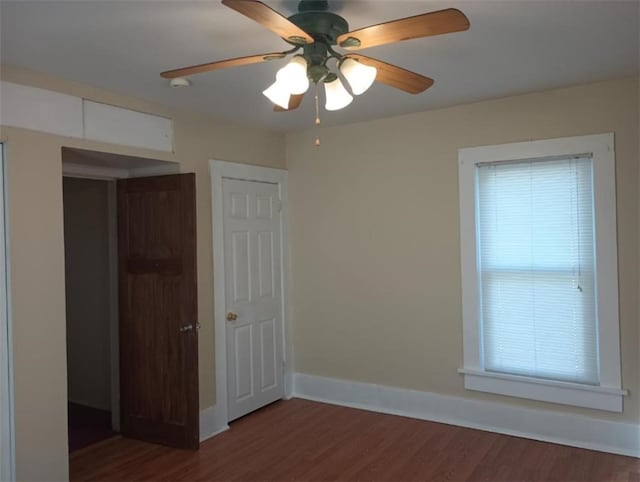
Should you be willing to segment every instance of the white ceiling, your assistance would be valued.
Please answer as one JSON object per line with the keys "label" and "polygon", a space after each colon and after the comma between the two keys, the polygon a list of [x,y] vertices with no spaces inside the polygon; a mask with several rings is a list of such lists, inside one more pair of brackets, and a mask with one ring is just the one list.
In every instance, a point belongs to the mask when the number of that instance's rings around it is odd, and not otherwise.
{"label": "white ceiling", "polygon": [[[284,131],[312,127],[314,98],[308,93],[300,110],[276,114],[261,93],[272,81],[283,60],[192,76],[193,86],[187,89],[171,89],[159,73],[165,70],[234,57],[284,50],[289,46],[271,32],[216,1],[164,1],[154,0],[14,1],[0,0],[0,53],[2,62],[52,74],[71,80],[189,110],[211,113],[217,117]],[[472,1],[330,0],[331,9],[348,19],[351,29],[449,7],[460,8],[472,23],[470,31],[414,40],[365,50],[361,52],[433,78],[436,85],[415,97],[378,83],[341,112],[322,112],[323,125],[335,125],[587,82],[638,75],[640,60],[640,1],[568,1],[536,0]],[[270,0],[264,2],[287,16],[294,12],[298,1]]]}

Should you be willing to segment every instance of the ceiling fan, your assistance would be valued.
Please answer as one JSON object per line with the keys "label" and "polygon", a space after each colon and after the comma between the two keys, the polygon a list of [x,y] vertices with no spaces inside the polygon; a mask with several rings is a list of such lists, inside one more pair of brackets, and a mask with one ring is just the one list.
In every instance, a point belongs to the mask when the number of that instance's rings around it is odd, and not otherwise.
{"label": "ceiling fan", "polygon": [[[259,23],[275,33],[292,46],[289,50],[217,61],[164,72],[160,76],[171,79],[232,67],[280,59],[293,55],[289,63],[278,71],[275,83],[263,92],[275,105],[274,111],[289,111],[299,107],[310,83],[325,85],[326,110],[337,110],[347,106],[353,99],[352,95],[347,91],[336,73],[332,72],[327,64],[332,59],[336,60],[338,69],[347,82],[354,96],[362,94],[376,81],[412,94],[422,93],[434,83],[431,78],[373,58],[350,52],[356,50],[429,36],[467,30],[470,25],[466,16],[459,10],[451,8],[383,23],[351,31],[346,20],[337,14],[330,12],[327,0],[300,0],[298,7],[298,12],[286,18],[260,1],[254,0],[222,0],[223,4]],[[333,48],[340,47],[348,52],[342,54]],[[316,114],[318,109],[316,92]]]}

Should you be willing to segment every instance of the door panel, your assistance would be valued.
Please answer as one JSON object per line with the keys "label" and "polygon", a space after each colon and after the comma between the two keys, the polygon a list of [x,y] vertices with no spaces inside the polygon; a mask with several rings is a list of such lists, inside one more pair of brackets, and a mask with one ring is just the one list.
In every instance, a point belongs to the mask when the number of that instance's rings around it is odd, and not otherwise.
{"label": "door panel", "polygon": [[263,391],[271,389],[276,385],[278,379],[277,374],[277,357],[276,334],[276,323],[275,319],[271,319],[260,322],[261,371],[261,382],[260,387]]}
{"label": "door panel", "polygon": [[130,437],[182,448],[197,448],[199,441],[199,424],[197,331],[195,195],[195,176],[190,174],[118,180],[119,271],[121,400],[121,421],[123,434]]}
{"label": "door panel", "polygon": [[233,292],[234,294],[233,299],[234,303],[249,302],[251,297],[250,292],[249,250],[250,240],[250,234],[248,231],[240,232],[232,232],[231,241],[233,272]]}
{"label": "door panel", "polygon": [[227,355],[229,419],[232,420],[281,398],[284,394],[283,371],[283,338],[281,292],[281,262],[279,197],[278,186],[274,184],[235,180],[223,179],[223,221],[225,260],[226,311],[237,314],[237,318],[227,322]]}
{"label": "door panel", "polygon": [[241,401],[253,396],[253,380],[254,376],[253,369],[253,325],[245,325],[240,327],[233,327],[234,333],[235,347],[234,345],[236,368],[235,379],[237,380],[236,387],[236,400]]}
{"label": "door panel", "polygon": [[273,232],[260,232],[258,235],[258,267],[259,271],[258,275],[259,291],[259,298],[273,298],[273,275],[274,271],[273,262]]}

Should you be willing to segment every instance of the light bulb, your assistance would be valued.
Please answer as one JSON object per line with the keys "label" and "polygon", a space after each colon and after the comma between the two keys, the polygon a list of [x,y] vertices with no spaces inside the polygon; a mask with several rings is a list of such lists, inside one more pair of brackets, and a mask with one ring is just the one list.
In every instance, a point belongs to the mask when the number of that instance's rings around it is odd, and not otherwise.
{"label": "light bulb", "polygon": [[341,109],[352,103],[353,97],[347,92],[339,78],[337,78],[330,82],[324,82],[326,100],[325,109],[329,111],[333,111]]}
{"label": "light bulb", "polygon": [[350,85],[353,94],[359,95],[367,91],[371,86],[375,80],[377,75],[377,69],[372,66],[367,66],[356,60],[351,58],[347,58],[340,64],[340,70]]}
{"label": "light bulb", "polygon": [[286,85],[278,80],[276,82],[270,86],[270,87],[263,91],[263,96],[264,95],[274,104],[278,105],[284,109],[288,109],[290,96],[291,95]]}
{"label": "light bulb", "polygon": [[307,60],[302,56],[298,55],[293,57],[289,63],[278,71],[276,75],[277,81],[283,83],[289,90],[290,94],[297,95],[305,93],[309,86],[309,80],[307,74]]}

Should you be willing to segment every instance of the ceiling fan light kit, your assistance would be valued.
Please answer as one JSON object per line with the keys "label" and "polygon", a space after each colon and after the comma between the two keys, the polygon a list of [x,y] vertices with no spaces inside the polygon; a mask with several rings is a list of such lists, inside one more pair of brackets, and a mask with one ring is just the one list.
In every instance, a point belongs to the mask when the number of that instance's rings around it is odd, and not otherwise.
{"label": "ceiling fan light kit", "polygon": [[285,84],[277,80],[269,87],[263,91],[263,95],[264,95],[274,104],[278,106],[284,110],[288,110],[289,102],[291,97],[291,93]]}
{"label": "ceiling fan light kit", "polygon": [[[335,60],[338,72],[343,75],[353,95],[362,95],[376,81],[411,94],[421,93],[433,85],[433,79],[388,63],[349,51],[425,37],[461,31],[469,29],[469,21],[463,13],[454,8],[404,18],[350,31],[348,23],[343,17],[329,11],[328,0],[300,0],[298,7],[298,12],[286,18],[259,0],[221,0],[224,5],[259,23],[285,40],[292,48],[285,51],[225,60],[163,72],[161,76],[170,79],[221,69],[279,59],[295,54],[291,60],[277,72],[276,81],[262,93],[275,105],[275,111],[290,111],[298,107],[311,82],[317,85],[324,84],[327,110],[339,110],[350,104],[353,98],[344,86],[336,73],[332,72],[327,64],[331,60]],[[332,47],[339,47],[348,51],[344,55]]]}
{"label": "ceiling fan light kit", "polygon": [[334,111],[339,110],[349,105],[353,100],[353,98],[345,88],[340,79],[336,75],[334,80],[324,82],[325,92],[325,109],[328,111]]}
{"label": "ceiling fan light kit", "polygon": [[308,89],[309,85],[309,79],[307,73],[308,63],[304,56],[300,55],[295,55],[289,62],[289,63],[278,71],[276,77],[277,82],[283,83],[289,91],[290,95],[296,95],[305,93]]}
{"label": "ceiling fan light kit", "polygon": [[339,65],[340,71],[348,82],[354,95],[360,95],[367,91],[375,81],[377,74],[377,68],[372,66],[367,66],[352,58],[346,58],[341,61]]}

